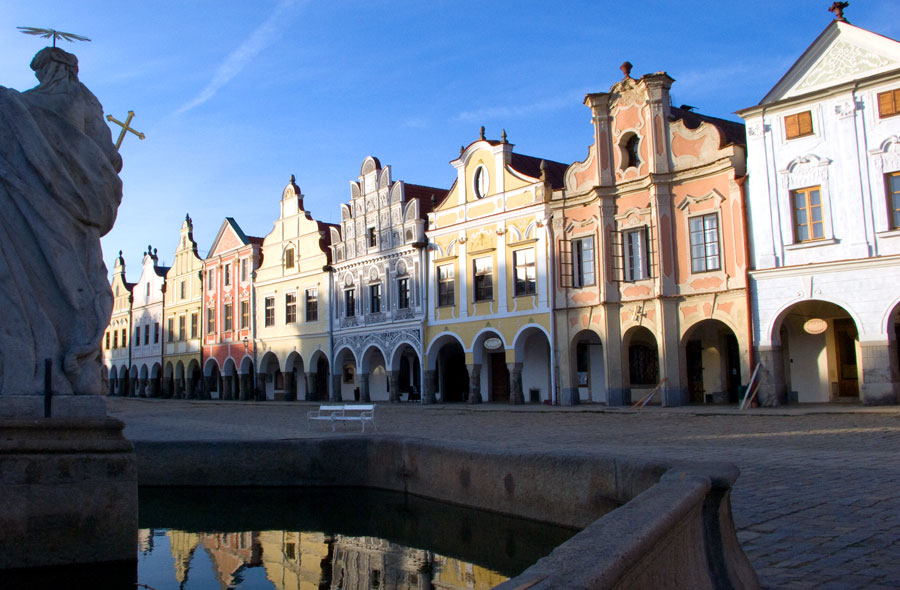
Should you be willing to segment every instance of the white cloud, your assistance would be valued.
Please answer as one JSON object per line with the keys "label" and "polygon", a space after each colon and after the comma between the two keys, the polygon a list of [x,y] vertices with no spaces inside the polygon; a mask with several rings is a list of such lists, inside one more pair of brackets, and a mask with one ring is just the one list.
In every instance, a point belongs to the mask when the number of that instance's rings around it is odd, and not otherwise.
{"label": "white cloud", "polygon": [[301,3],[302,0],[281,0],[266,20],[260,25],[235,49],[230,53],[218,67],[210,81],[197,96],[179,108],[175,114],[180,115],[209,100],[224,86],[240,73],[256,56],[275,41],[278,35],[278,30],[284,27],[283,15],[287,10]]}
{"label": "white cloud", "polygon": [[463,121],[482,121],[488,119],[501,119],[528,116],[541,112],[547,112],[570,107],[573,103],[577,104],[584,95],[582,90],[566,92],[554,97],[547,98],[530,104],[493,107],[484,108],[472,111],[463,111],[456,116],[456,120]]}

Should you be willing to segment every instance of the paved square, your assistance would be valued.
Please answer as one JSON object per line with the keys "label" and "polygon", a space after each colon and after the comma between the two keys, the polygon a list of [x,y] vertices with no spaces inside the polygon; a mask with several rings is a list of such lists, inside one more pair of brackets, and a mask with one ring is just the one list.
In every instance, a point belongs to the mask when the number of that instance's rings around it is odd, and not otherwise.
{"label": "paved square", "polygon": [[[900,408],[869,409],[850,405],[741,411],[731,408],[648,408],[642,411],[610,410],[596,406],[553,408],[544,406],[378,404],[376,433],[485,443],[493,448],[591,450],[640,457],[730,461],[742,469],[731,500],[739,537],[765,588],[869,589],[900,588]],[[338,436],[359,432],[359,424],[345,424],[334,434],[320,425],[307,426],[306,413],[314,404],[279,402],[205,402],[108,398],[109,413],[126,423],[125,435],[133,440],[263,440]]]}

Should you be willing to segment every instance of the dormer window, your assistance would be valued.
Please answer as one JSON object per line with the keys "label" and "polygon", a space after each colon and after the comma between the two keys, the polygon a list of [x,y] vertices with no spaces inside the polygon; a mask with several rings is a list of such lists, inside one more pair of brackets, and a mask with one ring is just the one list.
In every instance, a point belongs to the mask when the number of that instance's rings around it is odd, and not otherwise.
{"label": "dormer window", "polygon": [[487,170],[484,166],[478,166],[475,171],[473,181],[473,186],[474,194],[477,199],[481,199],[485,197],[488,191],[489,180]]}
{"label": "dormer window", "polygon": [[787,140],[812,135],[813,131],[812,120],[810,111],[805,111],[797,114],[785,116],[784,120],[785,130],[785,135]]}
{"label": "dormer window", "polygon": [[289,269],[294,267],[294,248],[289,248],[285,250],[284,260],[284,264],[285,268],[289,268]]}
{"label": "dormer window", "polygon": [[632,167],[638,167],[640,164],[639,150],[640,138],[637,134],[632,133],[626,135],[621,144],[622,154],[622,171]]}

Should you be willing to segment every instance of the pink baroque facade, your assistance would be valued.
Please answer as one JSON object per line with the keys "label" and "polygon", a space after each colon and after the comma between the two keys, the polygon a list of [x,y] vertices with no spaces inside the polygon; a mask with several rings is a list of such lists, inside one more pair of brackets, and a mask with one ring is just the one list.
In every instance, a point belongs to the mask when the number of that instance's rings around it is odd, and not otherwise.
{"label": "pink baroque facade", "polygon": [[260,251],[264,238],[246,236],[233,218],[227,217],[223,223],[204,263],[202,323],[203,327],[202,357],[204,361],[205,396],[220,399],[253,399],[255,395],[255,327],[253,277],[261,261]]}
{"label": "pink baroque facade", "polygon": [[736,401],[739,387],[749,379],[751,370],[745,223],[742,186],[745,173],[744,125],[695,113],[692,107],[672,107],[669,92],[673,79],[663,72],[631,78],[629,64],[624,64],[625,77],[605,93],[588,94],[584,103],[591,110],[594,136],[587,158],[567,168],[564,191],[554,194],[553,230],[559,280],[554,302],[562,404],[589,401],[618,405],[636,401],[656,390],[652,398],[666,405]]}

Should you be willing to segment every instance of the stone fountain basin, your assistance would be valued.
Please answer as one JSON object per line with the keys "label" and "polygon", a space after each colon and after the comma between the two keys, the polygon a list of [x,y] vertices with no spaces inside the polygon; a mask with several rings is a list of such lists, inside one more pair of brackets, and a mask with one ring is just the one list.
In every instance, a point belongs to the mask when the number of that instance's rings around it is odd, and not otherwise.
{"label": "stone fountain basin", "polygon": [[139,486],[341,486],[385,489],[579,529],[578,533],[517,576],[495,588],[503,590],[688,588],[694,590],[726,588],[758,589],[758,579],[736,538],[730,503],[730,491],[740,471],[729,463],[694,463],[645,460],[593,453],[559,452],[494,451],[466,443],[446,443],[391,436],[354,436],[275,441],[136,442],[135,449]]}

